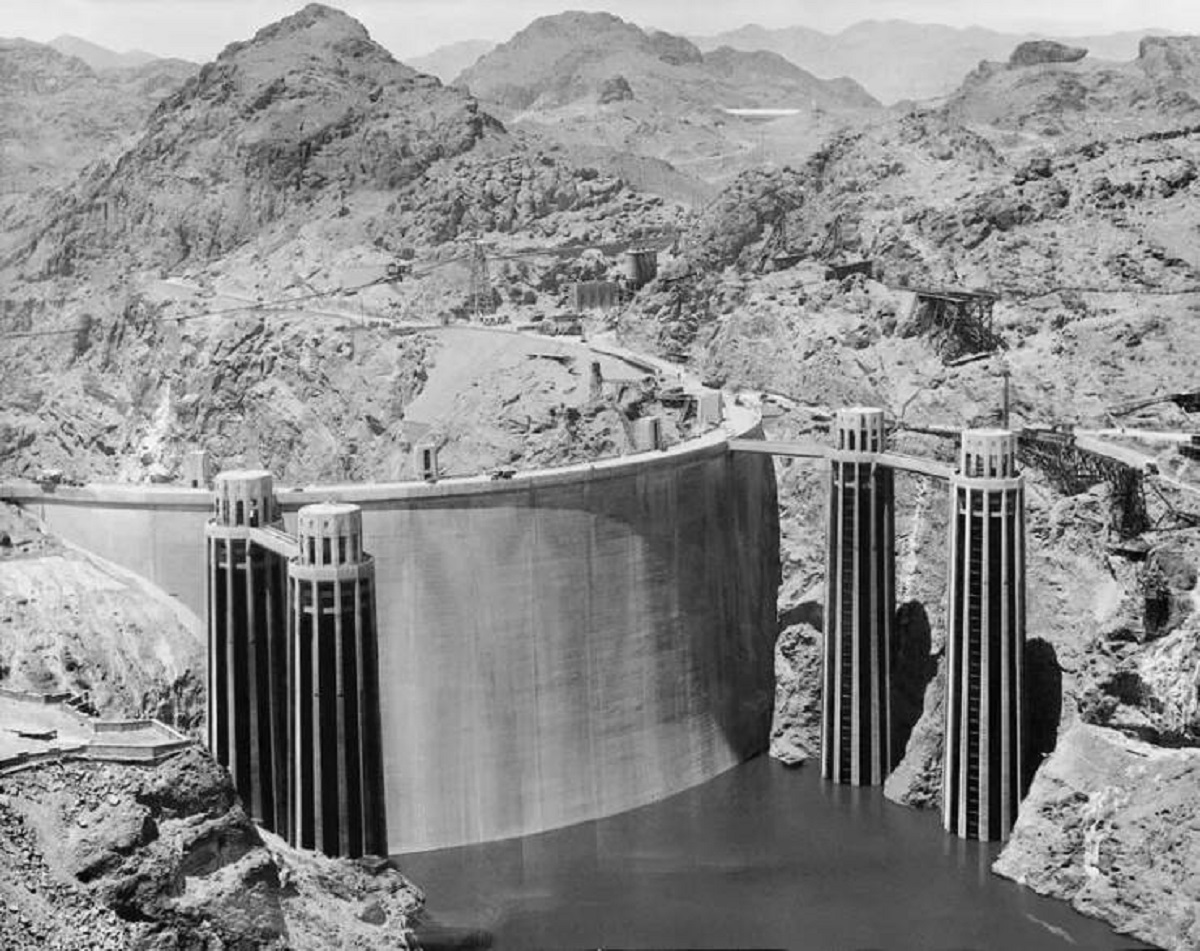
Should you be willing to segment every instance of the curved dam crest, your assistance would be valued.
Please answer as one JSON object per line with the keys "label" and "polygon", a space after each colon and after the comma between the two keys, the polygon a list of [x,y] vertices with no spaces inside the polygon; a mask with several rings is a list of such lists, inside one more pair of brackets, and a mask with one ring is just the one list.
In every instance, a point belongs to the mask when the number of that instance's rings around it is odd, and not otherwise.
{"label": "curved dam crest", "polygon": [[[771,458],[729,451],[729,438],[757,431],[758,415],[733,406],[724,428],[667,450],[513,476],[513,480],[459,479],[444,482],[323,486],[276,493],[290,530],[299,506],[328,499],[362,506],[364,546],[376,559],[382,732],[390,852],[420,851],[528,834],[620,812],[694,786],[766,748],[774,694],[773,658],[779,566],[777,490]],[[131,486],[42,489],[25,484],[3,486],[0,493],[38,514],[61,537],[145,575],[202,615],[206,596],[204,528],[212,503],[206,490]]]}

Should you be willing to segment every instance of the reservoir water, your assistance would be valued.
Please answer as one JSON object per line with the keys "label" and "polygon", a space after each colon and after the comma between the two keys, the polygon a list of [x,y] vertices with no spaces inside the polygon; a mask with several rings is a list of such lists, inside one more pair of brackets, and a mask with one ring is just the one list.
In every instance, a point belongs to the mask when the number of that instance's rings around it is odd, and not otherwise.
{"label": "reservoir water", "polygon": [[901,807],[886,800],[879,789],[857,789],[824,783],[813,765],[791,770],[763,755],[687,792],[620,815],[541,834],[486,844],[395,857],[400,869],[427,892],[429,916],[446,930],[430,929],[425,944],[452,946],[463,928],[490,931],[494,948],[628,948],[955,949],[1114,949],[1150,947],[988,871],[1000,847],[962,841],[942,832],[939,814]]}

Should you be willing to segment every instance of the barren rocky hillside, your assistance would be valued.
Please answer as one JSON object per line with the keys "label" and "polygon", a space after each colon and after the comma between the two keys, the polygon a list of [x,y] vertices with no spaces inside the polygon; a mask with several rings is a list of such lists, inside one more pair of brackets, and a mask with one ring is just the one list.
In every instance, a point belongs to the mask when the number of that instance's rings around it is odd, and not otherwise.
{"label": "barren rocky hillside", "polygon": [[388,192],[413,183],[433,162],[471,149],[488,131],[499,132],[499,126],[478,111],[474,101],[400,64],[370,39],[361,25],[337,11],[315,4],[261,31],[250,41],[234,44],[155,110],[138,142],[113,163],[91,167],[87,180],[54,207],[50,224],[20,256],[25,276],[65,275],[103,260],[105,267],[167,266],[220,256],[287,218],[302,220],[324,203],[323,214],[332,214],[347,194],[368,190]]}
{"label": "barren rocky hillside", "polygon": [[[413,429],[403,425],[403,407],[419,393],[427,374],[428,340],[395,330],[395,321],[429,327],[469,310],[471,235],[488,233],[507,262],[492,268],[490,305],[525,306],[524,320],[560,311],[575,277],[605,277],[609,266],[577,261],[585,248],[674,225],[680,211],[660,198],[634,193],[620,178],[574,162],[563,149],[508,134],[469,97],[394,61],[354,20],[330,8],[312,5],[225,52],[155,110],[138,139],[113,161],[100,161],[51,198],[54,216],[8,260],[0,308],[7,337],[0,358],[10,384],[0,395],[0,458],[7,473],[33,474],[49,465],[75,477],[166,478],[189,447],[205,446],[221,464],[264,464],[289,478],[397,477],[406,472]],[[564,432],[563,452],[585,452],[590,427],[566,427],[565,403],[542,400],[516,435],[530,437],[529,453],[510,441],[494,462],[546,460],[544,432]],[[420,279],[386,278],[402,258]],[[477,445],[479,433],[463,418],[463,437]],[[579,248],[574,255],[552,253],[562,244]]]}
{"label": "barren rocky hillside", "polygon": [[81,60],[46,45],[15,39],[0,39],[0,258],[33,230],[46,212],[43,202],[49,189],[67,185],[89,163],[103,157],[112,157],[125,147],[160,99],[188,79],[196,67],[180,61],[160,60],[135,68],[97,72]]}
{"label": "barren rocky hillside", "polygon": [[1147,37],[1140,42],[1137,58],[1127,63],[1095,61],[1084,48],[1046,42],[1022,44],[1006,62],[982,61],[947,102],[947,113],[958,122],[1049,137],[1064,135],[1087,142],[1175,129],[1200,123],[1200,39],[1193,37]]}

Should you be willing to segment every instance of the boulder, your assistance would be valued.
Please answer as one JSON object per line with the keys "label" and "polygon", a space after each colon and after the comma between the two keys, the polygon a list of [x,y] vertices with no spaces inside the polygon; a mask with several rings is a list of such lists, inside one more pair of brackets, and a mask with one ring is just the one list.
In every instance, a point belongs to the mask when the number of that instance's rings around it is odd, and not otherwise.
{"label": "boulder", "polygon": [[598,103],[603,104],[632,100],[634,96],[633,90],[624,76],[618,74],[606,80],[601,87],[598,96]]}
{"label": "boulder", "polygon": [[1076,724],[1061,736],[1055,751],[1040,769],[1024,803],[1012,835],[992,870],[1042,893],[1068,901],[1082,913],[1104,919],[1117,929],[1169,949],[1200,947],[1200,920],[1194,912],[1200,905],[1200,837],[1194,832],[1200,822],[1200,803],[1195,794],[1200,775],[1200,750],[1162,750],[1101,727]]}
{"label": "boulder", "polygon": [[1014,67],[1032,66],[1041,64],[1077,62],[1087,56],[1088,50],[1080,47],[1071,47],[1059,42],[1048,40],[1036,40],[1020,43],[1009,57],[1009,66]]}

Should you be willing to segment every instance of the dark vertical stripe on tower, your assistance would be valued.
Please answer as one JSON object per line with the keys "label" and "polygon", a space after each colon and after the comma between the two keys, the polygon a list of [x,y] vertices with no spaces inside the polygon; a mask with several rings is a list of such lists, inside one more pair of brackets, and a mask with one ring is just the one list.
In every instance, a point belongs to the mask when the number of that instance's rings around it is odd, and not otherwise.
{"label": "dark vertical stripe on tower", "polygon": [[362,593],[361,631],[363,648],[364,686],[367,693],[366,716],[363,722],[364,733],[362,747],[364,780],[363,797],[364,835],[363,851],[367,853],[384,854],[387,849],[387,829],[384,790],[378,651],[378,639],[372,577],[368,575],[359,582]]}

